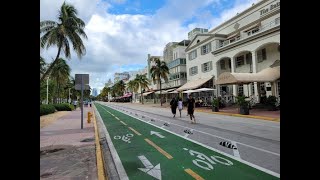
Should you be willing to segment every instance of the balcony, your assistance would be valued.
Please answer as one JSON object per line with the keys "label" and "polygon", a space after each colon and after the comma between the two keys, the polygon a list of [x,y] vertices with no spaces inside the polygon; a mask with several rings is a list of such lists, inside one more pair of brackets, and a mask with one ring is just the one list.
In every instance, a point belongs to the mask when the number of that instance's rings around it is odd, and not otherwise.
{"label": "balcony", "polygon": [[257,35],[262,33],[270,29],[280,26],[280,17],[277,18],[269,23],[268,23],[264,25],[259,27],[256,31],[252,31],[251,33],[247,33],[243,34],[239,37],[235,39],[230,40],[226,40],[219,44],[219,46],[213,51],[216,51],[220,49],[236,43],[244,40]]}

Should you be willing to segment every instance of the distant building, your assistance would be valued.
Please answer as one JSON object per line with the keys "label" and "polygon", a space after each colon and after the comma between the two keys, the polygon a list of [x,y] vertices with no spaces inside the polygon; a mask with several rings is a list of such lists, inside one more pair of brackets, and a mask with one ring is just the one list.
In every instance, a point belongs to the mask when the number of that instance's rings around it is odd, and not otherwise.
{"label": "distant building", "polygon": [[96,88],[93,88],[92,91],[92,96],[96,97],[98,94],[98,92]]}
{"label": "distant building", "polygon": [[193,40],[194,37],[198,34],[203,34],[208,33],[208,29],[202,28],[194,28],[193,30],[188,33],[188,38],[190,41]]}
{"label": "distant building", "polygon": [[105,82],[105,87],[110,87],[114,84],[113,83],[110,78],[106,84]]}
{"label": "distant building", "polygon": [[129,72],[123,72],[121,73],[115,73],[114,78],[114,83],[115,83],[121,80],[128,80],[130,77]]}

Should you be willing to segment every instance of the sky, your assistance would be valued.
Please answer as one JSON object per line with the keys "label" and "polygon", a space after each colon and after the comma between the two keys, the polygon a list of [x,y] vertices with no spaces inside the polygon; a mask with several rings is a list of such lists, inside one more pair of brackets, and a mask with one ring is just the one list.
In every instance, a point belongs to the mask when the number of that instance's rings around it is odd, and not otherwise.
{"label": "sky", "polygon": [[[260,0],[40,0],[40,21],[49,20],[57,21],[58,10],[64,2],[71,4],[78,10],[78,15],[85,23],[85,33],[89,39],[83,41],[86,48],[86,54],[80,59],[77,57],[75,52],[71,50],[71,59],[67,60],[71,70],[71,75],[80,74],[89,74],[89,79],[91,88],[97,88],[99,93],[109,79],[113,80],[115,72],[133,71],[141,69],[147,66],[147,58],[148,54],[158,56],[162,56],[165,45],[170,42],[179,42],[188,38],[187,33],[196,27],[203,28],[207,28],[209,31],[218,25],[240,13]],[[51,63],[57,53],[57,47],[51,47],[50,49],[40,49],[40,55],[45,58],[47,63]],[[65,58],[63,52],[60,57]]]}

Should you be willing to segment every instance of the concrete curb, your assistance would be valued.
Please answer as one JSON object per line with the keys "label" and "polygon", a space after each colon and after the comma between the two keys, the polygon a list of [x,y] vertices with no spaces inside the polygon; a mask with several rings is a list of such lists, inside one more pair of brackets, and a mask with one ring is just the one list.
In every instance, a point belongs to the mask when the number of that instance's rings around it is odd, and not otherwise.
{"label": "concrete curb", "polygon": [[99,134],[96,120],[95,116],[95,112],[93,111],[93,120],[95,132],[94,134],[95,134],[96,156],[97,172],[98,176],[98,180],[104,180],[108,179],[106,175],[105,174],[104,165],[102,157],[101,150]]}
{"label": "concrete curb", "polygon": [[104,170],[105,174],[109,180],[120,180],[120,176],[117,169],[114,158],[112,154],[109,146],[107,140],[108,138],[106,137],[108,133],[106,132],[106,128],[104,124],[100,115],[100,114],[96,108],[96,107],[93,103],[93,107],[95,114],[95,116],[97,121],[98,133],[99,133],[101,149],[102,153],[102,157],[104,166]]}
{"label": "concrete curb", "polygon": [[248,115],[235,114],[231,113],[219,112],[211,112],[199,110],[195,110],[196,112],[200,112],[212,114],[224,115],[231,116],[240,117],[251,118],[265,120],[271,121],[280,122],[280,118],[275,118],[262,116]]}

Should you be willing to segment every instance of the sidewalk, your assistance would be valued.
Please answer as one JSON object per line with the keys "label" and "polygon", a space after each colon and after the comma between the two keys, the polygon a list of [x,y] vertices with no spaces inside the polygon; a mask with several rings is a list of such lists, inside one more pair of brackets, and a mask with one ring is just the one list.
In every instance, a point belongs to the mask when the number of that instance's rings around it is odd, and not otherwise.
{"label": "sidewalk", "polygon": [[[247,115],[242,115],[238,113],[238,108],[233,106],[234,107],[227,107],[220,109],[219,108],[219,112],[212,112],[212,111],[211,107],[196,107],[195,110],[197,112],[201,112],[215,114],[233,116],[243,117],[259,119],[263,120],[276,121],[280,122],[280,110],[276,111],[270,111],[263,109],[250,109],[249,113],[251,114]],[[132,103],[136,105],[137,105],[153,107],[166,108],[170,108],[170,104],[169,103],[165,103],[161,106],[160,104],[148,103],[144,103],[143,105],[140,103]]]}
{"label": "sidewalk", "polygon": [[96,153],[95,148],[95,133],[93,119],[89,125],[87,122],[87,111],[93,111],[93,108],[84,107],[83,120],[83,129],[81,129],[81,112],[79,108],[76,110],[68,112],[67,114],[61,117],[56,121],[51,124],[40,129],[40,179],[44,178],[47,179],[97,179]]}

